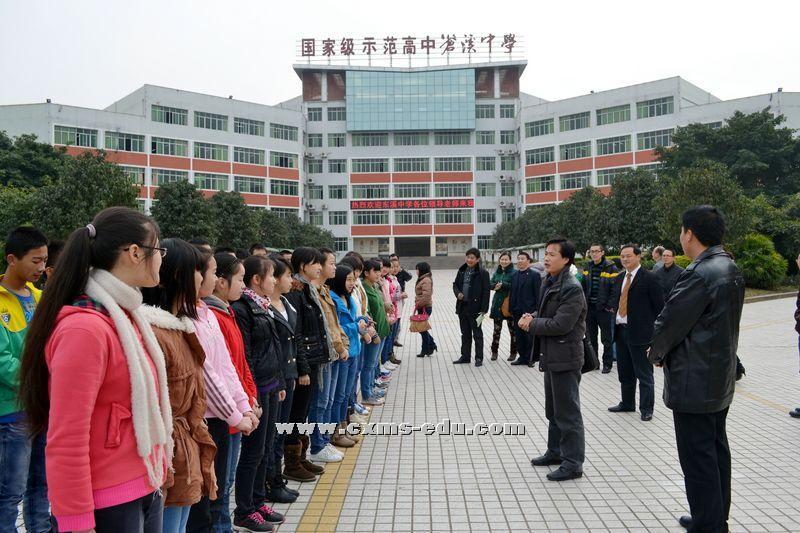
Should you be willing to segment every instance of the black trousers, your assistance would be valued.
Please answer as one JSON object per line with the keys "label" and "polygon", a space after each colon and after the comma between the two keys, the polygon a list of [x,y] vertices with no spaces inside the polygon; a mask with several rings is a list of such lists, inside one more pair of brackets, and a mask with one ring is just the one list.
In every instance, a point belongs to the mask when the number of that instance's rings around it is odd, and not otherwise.
{"label": "black trousers", "polygon": [[272,447],[274,443],[276,428],[275,424],[279,406],[276,390],[265,394],[259,393],[259,401],[263,410],[258,426],[251,434],[242,437],[240,456],[235,478],[235,498],[236,504],[234,515],[238,518],[253,514],[265,501],[265,484],[269,465],[272,461]]}
{"label": "black trousers", "polygon": [[[318,385],[318,381],[319,365],[312,365],[309,376],[310,380],[310,385],[301,385],[297,381],[293,394],[288,422],[297,423],[305,423],[308,417],[312,392]],[[300,433],[296,426],[290,434],[286,435],[284,441],[284,445],[296,445],[300,443]]]}
{"label": "black trousers", "polygon": [[627,326],[617,325],[615,329],[615,342],[617,349],[617,365],[619,380],[621,384],[621,402],[625,408],[635,409],[635,395],[637,379],[639,384],[639,411],[644,414],[652,414],[654,409],[654,372],[652,364],[648,360],[646,354],[647,345],[629,344]]}
{"label": "black trousers", "polygon": [[596,353],[600,356],[598,341],[598,329],[600,334],[600,341],[603,347],[602,358],[603,367],[611,367],[613,363],[612,334],[614,315],[611,313],[602,309],[598,310],[594,304],[590,304],[587,313],[586,318],[587,334]]}
{"label": "black trousers", "polygon": [[514,323],[515,337],[520,361],[529,362],[531,361],[533,356],[532,352],[534,343],[533,334],[530,332],[522,330],[517,324],[521,316],[514,316],[513,319]]}
{"label": "black trousers", "polygon": [[675,431],[679,458],[684,477],[687,497],[693,522],[689,532],[727,532],[731,498],[731,459],[726,430],[726,420],[728,412],[727,408],[716,413],[700,414],[673,412]]}
{"label": "black trousers", "polygon": [[[280,423],[289,423],[294,397],[294,392],[296,385],[296,379],[290,378],[286,380],[286,396],[283,402],[280,402],[278,417],[277,421]],[[277,434],[276,430],[275,443],[273,453],[273,463],[276,471],[280,470],[283,456],[283,445],[286,438],[286,434]]]}
{"label": "black trousers", "polygon": [[217,448],[214,465],[217,482],[217,496],[216,500],[210,500],[207,495],[203,496],[200,501],[191,507],[186,529],[187,533],[196,533],[205,532],[209,533],[213,531],[213,525],[217,523],[222,512],[228,512],[222,508],[222,495],[225,491],[228,477],[228,452],[230,440],[229,426],[226,421],[216,418],[206,418],[209,433]]}
{"label": "black trousers", "polygon": [[482,361],[484,348],[482,329],[476,323],[477,315],[473,315],[465,309],[458,312],[461,335],[461,358],[467,360],[471,359],[473,338],[475,345],[475,361]]}
{"label": "black trousers", "polygon": [[581,379],[581,373],[580,369],[570,371],[556,372],[546,371],[544,378],[545,403],[546,417],[549,422],[548,435],[548,452],[559,456],[563,459],[562,465],[565,469],[582,471],[582,467],[585,457],[585,437],[580,404],[579,386]]}
{"label": "black trousers", "polygon": [[103,509],[94,510],[95,526],[94,530],[98,533],[161,533],[163,525],[163,498],[160,490],[133,501]]}

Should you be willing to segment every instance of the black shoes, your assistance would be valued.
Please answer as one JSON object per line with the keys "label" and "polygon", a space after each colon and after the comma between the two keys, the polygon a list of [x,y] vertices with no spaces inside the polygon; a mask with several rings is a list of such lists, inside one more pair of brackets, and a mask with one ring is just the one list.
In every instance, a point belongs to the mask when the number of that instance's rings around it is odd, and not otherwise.
{"label": "black shoes", "polygon": [[789,412],[789,415],[794,418],[800,418],[800,407],[796,408],[792,411]]}
{"label": "black shoes", "polygon": [[517,354],[511,353],[507,359],[507,361],[512,362],[516,360]]}
{"label": "black shoes", "polygon": [[271,502],[278,503],[293,503],[297,500],[299,493],[295,494],[296,491],[289,489],[281,477],[277,476],[266,485],[266,499]]}
{"label": "black shoes", "polygon": [[611,372],[612,366],[603,366],[602,373],[603,374],[607,374]]}
{"label": "black shoes", "polygon": [[530,361],[519,358],[511,362],[511,366],[516,366],[529,365]]}
{"label": "black shoes", "polygon": [[556,470],[547,474],[547,479],[551,481],[557,481],[557,482],[580,478],[583,474],[583,472],[578,470],[569,470],[561,467]]}
{"label": "black shoes", "polygon": [[483,360],[481,359],[475,361],[475,366],[477,367],[481,367],[483,364]]}
{"label": "black shoes", "polygon": [[470,358],[464,358],[462,357],[458,359],[453,361],[453,364],[467,364],[471,363]]}
{"label": "black shoes", "polygon": [[652,413],[642,413],[641,416],[641,420],[644,421],[651,421],[653,416]]}
{"label": "black shoes", "polygon": [[561,465],[562,461],[561,457],[554,454],[549,453],[545,453],[544,455],[531,459],[531,466],[540,466]]}
{"label": "black shoes", "polygon": [[685,529],[689,529],[692,525],[693,519],[692,521],[692,517],[688,515],[684,515],[679,518],[679,525],[685,528]]}
{"label": "black shoes", "polygon": [[393,344],[394,347],[403,347],[403,345],[396,341]]}
{"label": "black shoes", "polygon": [[620,404],[608,408],[608,411],[611,412],[615,413],[622,412],[635,412],[635,408],[628,408],[624,407],[624,405],[620,403]]}

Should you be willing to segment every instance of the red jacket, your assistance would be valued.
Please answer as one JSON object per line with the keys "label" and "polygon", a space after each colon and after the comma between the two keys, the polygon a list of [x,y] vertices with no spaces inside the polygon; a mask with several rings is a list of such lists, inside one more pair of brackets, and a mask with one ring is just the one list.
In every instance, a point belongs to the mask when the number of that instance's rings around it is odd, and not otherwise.
{"label": "red jacket", "polygon": [[[218,306],[220,301],[215,301],[204,300],[215,315],[217,319],[233,363],[245,392],[250,400],[251,408],[257,398],[257,390],[250,370],[245,358],[244,342],[239,328],[232,310],[229,306],[225,311]],[[239,431],[231,427],[231,433],[234,434]]]}

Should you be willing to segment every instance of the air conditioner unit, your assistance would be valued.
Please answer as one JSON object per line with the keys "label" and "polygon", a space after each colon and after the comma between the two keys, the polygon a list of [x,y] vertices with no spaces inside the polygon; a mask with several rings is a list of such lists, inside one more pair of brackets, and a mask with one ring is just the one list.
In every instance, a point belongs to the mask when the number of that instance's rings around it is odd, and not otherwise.
{"label": "air conditioner unit", "polygon": [[506,203],[505,201],[500,201],[499,204],[500,207],[505,207]]}
{"label": "air conditioner unit", "polygon": [[322,210],[326,210],[328,209],[328,205],[326,204],[322,204],[321,208]]}
{"label": "air conditioner unit", "polygon": [[305,152],[304,155],[305,158],[312,158],[313,156],[314,155],[310,152]]}
{"label": "air conditioner unit", "polygon": [[321,158],[323,159],[327,159],[327,158],[329,155],[330,154],[326,152],[322,152],[320,155]]}
{"label": "air conditioner unit", "polygon": [[310,178],[306,178],[308,179],[306,180],[308,184],[313,184],[315,183],[314,178],[308,177]]}
{"label": "air conditioner unit", "polygon": [[315,211],[316,209],[316,207],[312,204],[307,202],[306,207],[309,211]]}

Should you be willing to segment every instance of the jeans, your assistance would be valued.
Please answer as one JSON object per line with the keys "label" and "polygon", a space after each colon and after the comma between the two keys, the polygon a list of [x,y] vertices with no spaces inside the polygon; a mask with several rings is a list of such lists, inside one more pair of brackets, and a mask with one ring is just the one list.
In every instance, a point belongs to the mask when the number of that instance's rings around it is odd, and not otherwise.
{"label": "jeans", "polygon": [[[429,330],[420,333],[422,344],[421,349],[421,353],[432,353],[437,347],[435,341],[432,336]],[[432,314],[432,307],[423,308],[423,311],[430,317]]]}
{"label": "jeans", "polygon": [[646,354],[647,345],[636,345],[628,343],[628,334],[627,327],[618,324],[615,330],[618,360],[617,365],[619,380],[621,384],[621,403],[625,408],[634,409],[635,401],[636,382],[639,381],[639,409],[642,414],[652,414],[654,409],[654,377],[653,366],[648,360]]}
{"label": "jeans", "polygon": [[[286,396],[283,402],[280,403],[278,417],[278,423],[289,423],[296,384],[296,379],[290,378],[286,380]],[[276,430],[276,436],[273,457],[273,464],[275,468],[279,470],[281,466],[283,455],[283,447],[286,435],[282,433],[278,434]]]}
{"label": "jeans", "polygon": [[234,486],[242,438],[242,433],[231,434],[230,437],[227,459],[227,469],[228,475],[224,492],[217,494],[222,499],[221,510],[218,521],[214,524],[214,528],[215,533],[231,533],[232,527],[230,512],[230,495]]}
{"label": "jeans", "polygon": [[585,437],[580,404],[579,386],[581,379],[581,370],[577,370],[558,372],[546,371],[544,377],[545,411],[546,417],[549,422],[548,435],[548,453],[560,456],[563,460],[562,465],[565,469],[582,471],[582,467],[585,457]]}
{"label": "jeans", "polygon": [[475,362],[483,360],[484,343],[483,342],[483,333],[481,327],[477,325],[477,315],[473,315],[465,309],[458,312],[461,335],[461,359],[469,361],[471,357],[473,338],[475,345]]}
{"label": "jeans", "polygon": [[23,521],[28,532],[45,533],[51,530],[49,503],[47,497],[47,489],[45,467],[45,450],[46,438],[42,435],[30,440],[25,421],[0,424],[0,531],[16,531],[16,523],[19,503],[23,501]]}
{"label": "jeans", "polygon": [[95,526],[95,533],[161,533],[163,528],[163,494],[158,490],[139,499],[112,507],[94,510]]}
{"label": "jeans", "polygon": [[383,341],[380,354],[381,354],[380,360],[381,364],[385,363],[389,360],[390,356],[393,351],[394,335],[394,325],[390,325],[390,332],[387,336]]}
{"label": "jeans", "polygon": [[600,356],[598,341],[598,329],[600,334],[600,341],[603,347],[602,358],[603,367],[611,367],[614,361],[612,342],[612,333],[614,320],[615,318],[613,313],[603,310],[598,310],[594,304],[590,304],[587,311],[586,320],[587,334],[596,353]]}
{"label": "jeans", "polygon": [[360,354],[357,360],[356,371],[356,375],[352,386],[349,390],[348,407],[353,407],[358,400],[358,394],[360,377],[364,367],[364,355],[367,344],[362,340]]}
{"label": "jeans", "polygon": [[[332,404],[332,400],[333,392],[336,388],[339,372],[339,361],[323,365],[322,372],[322,385],[314,388],[311,398],[311,405],[308,416],[308,421],[314,423],[329,423]],[[323,435],[316,426],[310,438],[310,451],[312,454],[319,453],[330,441],[330,435]]]}
{"label": "jeans", "polygon": [[364,361],[360,377],[360,384],[362,401],[366,400],[372,397],[372,392],[373,384],[377,374],[378,362],[378,356],[381,352],[382,348],[382,343],[378,344],[371,343],[366,345],[363,354]]}
{"label": "jeans", "polygon": [[191,506],[184,506],[182,507],[165,507],[163,511],[163,533],[184,533],[188,522]]}
{"label": "jeans", "polygon": [[216,500],[210,500],[207,495],[203,495],[199,502],[191,506],[191,510],[188,517],[180,531],[186,531],[190,533],[199,532],[210,532],[223,514],[227,514],[228,510],[223,507],[223,501],[221,496],[225,491],[228,478],[228,450],[230,442],[229,426],[226,421],[216,418],[205,418],[209,433],[217,448],[214,463],[215,476],[217,480],[217,496]]}
{"label": "jeans", "polygon": [[351,392],[354,388],[358,366],[359,356],[349,357],[347,361],[339,361],[340,369],[336,389],[334,393],[333,402],[331,410],[331,422],[342,422],[347,420],[348,399],[351,395]]}

